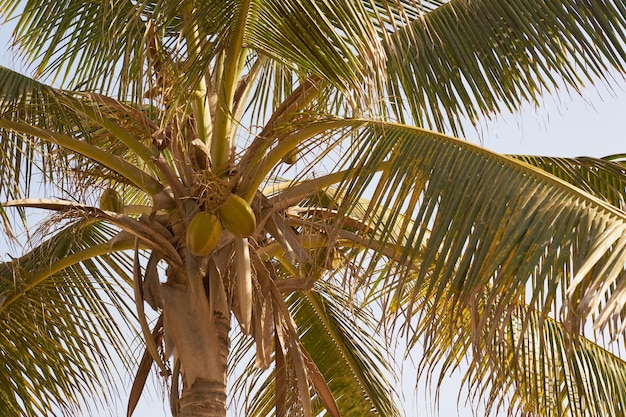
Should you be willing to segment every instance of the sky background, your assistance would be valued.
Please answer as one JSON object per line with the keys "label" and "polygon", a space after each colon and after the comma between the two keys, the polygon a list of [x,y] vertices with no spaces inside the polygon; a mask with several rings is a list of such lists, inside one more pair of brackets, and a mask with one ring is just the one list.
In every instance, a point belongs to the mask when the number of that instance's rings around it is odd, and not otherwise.
{"label": "sky background", "polygon": [[[583,96],[564,92],[546,97],[538,109],[528,105],[515,115],[500,115],[493,120],[485,122],[475,131],[471,126],[467,130],[466,139],[499,153],[544,155],[569,157],[582,156],[600,157],[618,153],[626,153],[625,123],[626,119],[626,82],[619,76],[615,76],[616,80],[612,84],[613,89],[609,90],[603,85],[589,86],[582,91]],[[414,378],[411,369],[411,363],[407,363],[406,374],[403,383],[403,390],[407,396],[405,406],[408,417],[425,417],[431,415],[431,398],[421,390],[413,397]],[[442,396],[439,411],[441,416],[454,416],[469,417],[473,415],[470,409],[462,405],[457,408],[457,398],[460,378],[454,377],[442,388]],[[142,417],[166,415],[167,405],[162,404],[159,391],[153,384],[147,393],[134,416]],[[11,30],[6,24],[0,27],[0,65],[20,70],[21,64],[6,49]],[[125,415],[125,397],[119,400],[119,416]],[[5,238],[0,236],[0,252],[4,256],[6,245]],[[125,378],[129,388],[133,378],[127,374]]]}

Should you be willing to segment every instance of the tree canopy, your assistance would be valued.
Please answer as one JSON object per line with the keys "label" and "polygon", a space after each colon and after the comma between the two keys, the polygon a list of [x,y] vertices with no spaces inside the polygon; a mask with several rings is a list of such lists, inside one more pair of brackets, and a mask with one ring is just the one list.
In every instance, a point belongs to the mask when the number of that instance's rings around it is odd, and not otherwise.
{"label": "tree canopy", "polygon": [[[393,379],[399,364],[390,352],[397,343],[424,346],[418,369],[425,380],[438,386],[443,376],[469,361],[465,379],[472,398],[485,400],[488,413],[541,416],[623,416],[626,403],[626,364],[613,348],[624,343],[624,307],[626,251],[625,156],[566,158],[499,154],[458,138],[466,127],[562,90],[578,91],[584,86],[622,73],[625,60],[626,6],[622,1],[539,0],[363,1],[230,0],[222,1],[0,1],[0,12],[17,20],[13,46],[32,67],[28,75],[0,66],[0,209],[7,241],[26,229],[24,252],[0,263],[0,369],[0,410],[11,415],[81,415],[86,398],[116,392],[119,379],[109,360],[120,357],[135,374],[127,409],[131,416],[151,372],[165,383],[173,416],[225,416],[227,405],[246,415],[402,416]],[[129,329],[141,335],[143,355],[136,358],[126,339]],[[31,233],[30,210],[46,212]]]}

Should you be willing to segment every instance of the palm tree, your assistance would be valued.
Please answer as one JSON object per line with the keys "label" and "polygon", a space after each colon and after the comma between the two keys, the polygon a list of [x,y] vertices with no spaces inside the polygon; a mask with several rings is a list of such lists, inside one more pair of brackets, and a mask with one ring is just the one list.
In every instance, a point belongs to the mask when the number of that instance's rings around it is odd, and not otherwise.
{"label": "palm tree", "polygon": [[[108,1],[0,1],[5,17],[18,16],[13,41],[32,68],[31,77],[0,67],[0,188],[5,234],[9,240],[23,228],[27,238],[24,254],[0,263],[0,408],[4,415],[80,414],[85,398],[115,392],[118,378],[109,360],[119,356],[136,371],[127,406],[131,416],[153,367],[167,384],[173,416],[226,416],[228,374],[234,404],[246,415],[401,416],[392,380],[396,364],[387,350],[400,340],[425,347],[419,370],[436,385],[441,381],[430,371],[438,364],[444,374],[469,359],[466,381],[473,397],[485,399],[488,412],[502,410],[521,415],[623,415],[626,407],[626,364],[601,337],[623,341],[626,246],[625,156],[574,159],[500,155],[446,134],[462,136],[464,126],[562,89],[572,91],[623,68],[625,61],[626,5],[620,1],[541,0],[532,2],[495,0],[407,1]],[[146,347],[135,365],[125,333],[138,327]],[[31,233],[27,215],[32,208],[46,210]]]}

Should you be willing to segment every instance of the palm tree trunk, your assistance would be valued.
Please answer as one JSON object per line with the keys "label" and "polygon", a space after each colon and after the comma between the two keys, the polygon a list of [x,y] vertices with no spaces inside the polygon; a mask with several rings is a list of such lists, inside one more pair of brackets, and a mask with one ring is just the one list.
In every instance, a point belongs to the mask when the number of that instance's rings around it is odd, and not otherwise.
{"label": "palm tree trunk", "polygon": [[[217,345],[218,349],[216,354],[219,370],[222,374],[219,380],[212,380],[199,378],[190,386],[184,389],[181,397],[179,400],[180,411],[178,417],[226,417],[226,387],[227,361],[230,345],[230,341],[228,335],[230,328],[230,321],[218,312],[214,312],[215,328],[218,341]],[[206,360],[206,355],[202,355],[197,361]],[[207,352],[207,354],[213,354],[213,352]]]}
{"label": "palm tree trunk", "polygon": [[180,407],[179,417],[224,417],[226,414],[226,395],[225,384],[215,381],[197,380],[192,386],[185,390],[179,401]]}
{"label": "palm tree trunk", "polygon": [[179,403],[178,417],[226,417],[226,383],[227,361],[230,345],[229,337],[230,321],[227,310],[214,305],[214,311],[210,311],[210,303],[207,298],[202,279],[204,268],[189,259],[187,266],[187,275],[181,272],[168,274],[168,282],[162,286],[164,321],[164,329],[173,342],[176,357],[180,360],[183,390]]}

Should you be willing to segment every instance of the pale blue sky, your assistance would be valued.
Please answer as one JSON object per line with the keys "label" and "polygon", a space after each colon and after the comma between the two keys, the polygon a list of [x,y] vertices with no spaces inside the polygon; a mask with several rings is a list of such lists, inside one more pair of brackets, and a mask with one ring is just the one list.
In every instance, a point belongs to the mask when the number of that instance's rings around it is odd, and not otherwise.
{"label": "pale blue sky", "polygon": [[[518,115],[502,115],[494,122],[487,122],[481,129],[482,142],[485,147],[501,153],[520,153],[570,157],[577,156],[593,156],[597,157],[626,152],[626,137],[624,127],[626,120],[626,81],[617,75],[610,91],[600,81],[597,86],[589,86],[582,91],[583,96],[561,93],[557,96],[546,97],[541,107],[534,109],[527,105]],[[478,142],[479,134],[471,131],[466,139]]]}
{"label": "pale blue sky", "polygon": [[[612,93],[603,87],[590,87],[583,90],[583,96],[562,94],[559,98],[547,97],[540,108],[534,110],[529,106],[518,114],[498,117],[495,121],[485,123],[481,128],[479,134],[468,129],[467,139],[481,144],[492,150],[505,153],[518,153],[560,156],[604,156],[617,153],[626,153],[625,123],[626,125],[626,81],[619,79],[613,84],[615,89]],[[440,412],[441,416],[457,416],[457,395],[458,379],[454,378],[443,390]],[[167,405],[163,406],[157,393],[152,388],[135,416],[140,417],[166,415]],[[424,417],[428,415],[427,400],[422,392],[414,399],[408,397],[406,405],[408,417]],[[0,65],[16,68],[20,68],[19,61],[13,60],[11,55],[5,51],[10,30],[0,27]],[[472,416],[471,410],[461,407],[458,411],[458,416],[467,417]],[[119,417],[125,414],[125,398],[120,400]],[[412,381],[408,377],[404,387],[409,394],[412,390]],[[132,377],[128,376],[125,381],[130,385]],[[0,248],[5,244],[0,240]],[[148,406],[147,402],[153,402],[152,406]]]}

